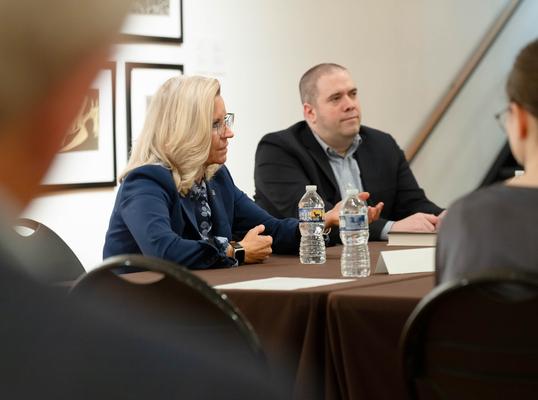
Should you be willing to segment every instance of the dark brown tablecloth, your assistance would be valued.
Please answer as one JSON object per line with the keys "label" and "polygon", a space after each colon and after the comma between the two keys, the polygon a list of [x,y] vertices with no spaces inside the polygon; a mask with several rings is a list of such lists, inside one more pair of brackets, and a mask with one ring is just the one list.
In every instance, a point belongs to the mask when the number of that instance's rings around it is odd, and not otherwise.
{"label": "dark brown tablecloth", "polygon": [[365,287],[333,292],[329,296],[328,324],[330,352],[336,377],[336,387],[328,389],[328,397],[347,399],[405,399],[405,392],[399,362],[399,353],[398,344],[401,332],[407,318],[421,298],[434,287],[434,275],[429,275],[372,287]]}
{"label": "dark brown tablecloth", "polygon": [[[286,384],[293,399],[311,399],[338,398],[340,391],[337,384],[340,380],[333,367],[333,347],[329,345],[327,313],[330,295],[343,290],[355,291],[359,293],[366,289],[409,280],[424,276],[424,274],[407,274],[403,275],[375,275],[365,278],[356,279],[351,282],[292,291],[230,290],[223,290],[251,323],[259,337],[272,367]],[[242,266],[238,268],[197,271],[196,274],[212,285],[275,277],[342,278],[340,271],[340,259],[341,247],[327,248],[327,262],[322,265],[301,265],[298,256],[272,256],[265,264]],[[389,249],[384,242],[372,242],[370,248],[372,269],[374,269],[380,251]],[[409,313],[407,308],[401,319],[405,319]],[[399,336],[398,330],[393,336]],[[395,325],[394,329],[401,329]]]}
{"label": "dark brown tablecloth", "polygon": [[[399,367],[397,363],[397,343],[404,323],[415,305],[433,286],[433,274],[374,275],[349,282],[290,291],[238,290],[227,289],[223,290],[251,324],[259,337],[272,369],[285,385],[293,399],[361,399],[399,398],[403,397],[403,388],[399,379]],[[342,278],[340,271],[340,255],[342,247],[327,248],[327,263],[320,265],[301,265],[298,256],[273,256],[263,264],[247,265],[236,268],[206,270],[193,272],[213,286],[221,284],[276,277]],[[387,247],[385,242],[373,242],[369,244],[372,270],[374,270],[381,250],[399,250],[404,247]],[[133,281],[144,282],[155,278],[155,273],[141,272],[128,275]]]}

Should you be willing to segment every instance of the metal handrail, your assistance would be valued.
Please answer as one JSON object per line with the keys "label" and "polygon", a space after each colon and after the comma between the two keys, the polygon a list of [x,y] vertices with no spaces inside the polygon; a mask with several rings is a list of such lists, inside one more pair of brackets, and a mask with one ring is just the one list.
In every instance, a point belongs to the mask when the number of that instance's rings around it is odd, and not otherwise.
{"label": "metal handrail", "polygon": [[498,36],[522,2],[524,0],[511,0],[509,4],[504,8],[500,15],[494,22],[478,46],[458,74],[446,93],[437,104],[435,108],[405,151],[405,154],[408,161],[412,161],[440,121],[466,83]]}

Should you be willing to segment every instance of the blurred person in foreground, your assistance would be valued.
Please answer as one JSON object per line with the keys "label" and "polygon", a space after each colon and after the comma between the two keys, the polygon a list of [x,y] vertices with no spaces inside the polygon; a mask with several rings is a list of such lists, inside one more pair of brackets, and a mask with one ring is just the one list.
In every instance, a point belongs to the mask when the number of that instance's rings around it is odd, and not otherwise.
{"label": "blurred person in foreground", "polygon": [[[236,187],[228,170],[224,165],[227,157],[228,140],[234,137],[232,129],[234,115],[227,112],[217,79],[198,76],[171,78],[161,86],[152,99],[141,135],[135,144],[128,164],[120,178],[121,184],[112,213],[103,251],[104,258],[125,253],[140,253],[165,259],[195,269],[236,266],[243,263],[261,263],[272,253],[297,253],[300,236],[297,218],[276,219],[254,203],[248,196]],[[326,213],[325,228],[338,225],[339,204]],[[371,220],[378,218],[382,205],[369,208]],[[368,194],[363,192],[362,198],[367,200]]]}
{"label": "blurred person in foreground", "polygon": [[508,104],[504,110],[496,115],[507,135],[512,154],[525,171],[523,175],[472,193],[455,202],[449,209],[440,229],[436,254],[437,282],[443,282],[461,278],[466,275],[480,272],[492,268],[510,268],[538,272],[538,248],[536,241],[538,230],[538,214],[536,210],[538,202],[538,38],[526,46],[517,57],[508,78],[506,85]]}
{"label": "blurred person in foreground", "polygon": [[202,343],[191,334],[163,331],[156,327],[139,326],[136,322],[136,310],[118,310],[97,301],[90,303],[81,299],[63,296],[62,289],[42,286],[31,278],[30,271],[40,265],[27,265],[21,255],[32,250],[22,247],[17,236],[10,227],[20,212],[38,192],[39,185],[62,142],[65,134],[79,110],[86,92],[108,55],[108,49],[128,9],[128,2],[121,0],[0,0],[0,335],[0,399],[100,399],[104,398],[153,399],[274,398],[276,389],[258,367],[241,358],[217,358],[211,350],[228,345],[222,342]]}

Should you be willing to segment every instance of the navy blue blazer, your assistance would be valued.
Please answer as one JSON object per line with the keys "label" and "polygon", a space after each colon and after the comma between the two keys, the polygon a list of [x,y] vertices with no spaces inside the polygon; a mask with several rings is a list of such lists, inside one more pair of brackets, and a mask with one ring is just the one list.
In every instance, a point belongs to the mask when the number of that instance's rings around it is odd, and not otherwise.
{"label": "navy blue blazer", "polygon": [[[145,165],[130,172],[120,186],[112,213],[103,251],[103,258],[121,254],[141,254],[157,257],[175,262],[192,269],[233,266],[237,260],[222,255],[216,246],[201,237],[198,228],[193,203],[186,197],[179,194],[170,170],[161,165]],[[261,224],[265,226],[265,234],[273,236],[273,253],[297,253],[299,245],[300,237],[297,219],[289,218],[280,220],[273,217],[254,203],[247,195],[236,187],[228,170],[223,165],[208,183],[208,199],[212,213],[212,235],[235,240],[241,240],[247,232],[255,226]]]}

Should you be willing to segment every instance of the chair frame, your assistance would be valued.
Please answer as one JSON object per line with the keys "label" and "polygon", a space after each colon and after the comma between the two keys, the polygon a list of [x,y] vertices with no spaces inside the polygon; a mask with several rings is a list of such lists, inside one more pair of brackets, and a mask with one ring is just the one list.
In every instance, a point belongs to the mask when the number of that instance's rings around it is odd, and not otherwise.
{"label": "chair frame", "polygon": [[419,302],[405,323],[399,343],[401,366],[408,394],[411,399],[418,399],[414,378],[420,375],[420,363],[423,358],[420,344],[426,326],[429,321],[431,313],[434,312],[439,302],[450,296],[464,289],[477,288],[487,285],[497,285],[511,284],[533,286],[538,295],[538,274],[524,271],[504,268],[496,268],[488,271],[470,275],[464,278],[444,283],[436,287]]}
{"label": "chair frame", "polygon": [[[70,270],[77,269],[77,274],[71,273],[67,275],[71,276],[64,276],[65,281],[73,280],[85,275],[86,271],[83,264],[75,253],[65,241],[52,229],[43,223],[29,218],[19,218],[14,222],[14,227],[25,227],[34,231],[29,235],[18,234],[22,239],[23,243],[26,240],[31,240],[39,236],[41,231],[44,238],[52,240],[52,244],[55,245],[55,242],[62,246],[62,251],[73,264],[74,265],[70,265]],[[50,281],[50,277],[45,274],[40,279],[44,280],[48,283],[58,283],[63,281]]]}
{"label": "chair frame", "polygon": [[[247,341],[249,347],[256,357],[264,363],[266,362],[266,358],[258,337],[251,325],[246,318],[229,299],[227,295],[215,289],[202,279],[195,275],[186,268],[178,264],[158,258],[136,254],[126,254],[107,258],[96,268],[84,275],[78,278],[70,289],[69,293],[74,293],[93,276],[100,274],[105,271],[112,271],[119,268],[126,267],[137,267],[146,269],[148,271],[161,273],[172,278],[193,289],[215,305],[232,320],[239,332]],[[127,274],[120,274],[116,279],[122,279],[120,275],[129,275]],[[134,285],[138,284],[130,282]]]}

